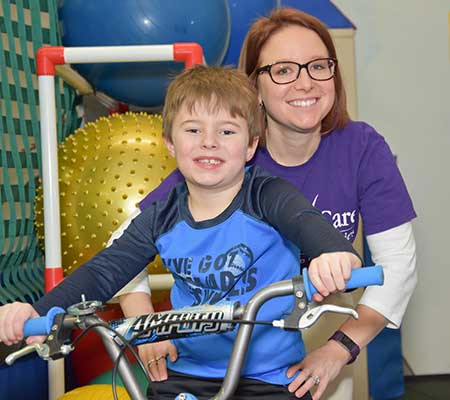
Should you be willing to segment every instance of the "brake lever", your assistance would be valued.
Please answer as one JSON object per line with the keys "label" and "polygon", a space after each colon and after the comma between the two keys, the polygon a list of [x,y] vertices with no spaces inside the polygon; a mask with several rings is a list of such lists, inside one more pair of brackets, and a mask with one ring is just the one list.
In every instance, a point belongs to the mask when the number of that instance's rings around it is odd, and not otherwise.
{"label": "brake lever", "polygon": [[5,359],[5,363],[10,366],[18,359],[35,351],[42,359],[48,359],[50,351],[48,344],[34,343],[31,344],[26,346],[19,350],[9,354]]}
{"label": "brake lever", "polygon": [[359,319],[358,313],[354,310],[350,308],[338,306],[330,304],[326,304],[320,306],[314,307],[307,310],[300,318],[298,324],[298,329],[305,329],[310,327],[317,322],[317,321],[324,313],[328,312],[332,312],[351,316],[355,319]]}

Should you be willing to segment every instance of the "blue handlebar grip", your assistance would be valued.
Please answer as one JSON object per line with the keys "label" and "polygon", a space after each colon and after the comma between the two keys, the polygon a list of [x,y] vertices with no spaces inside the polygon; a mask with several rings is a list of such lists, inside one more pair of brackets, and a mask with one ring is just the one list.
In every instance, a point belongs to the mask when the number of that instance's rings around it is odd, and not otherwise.
{"label": "blue handlebar grip", "polygon": [[24,336],[26,337],[38,335],[47,335],[50,333],[51,327],[53,323],[55,315],[66,312],[65,310],[59,307],[53,307],[47,312],[46,316],[35,318],[30,319],[25,322],[24,327]]}
{"label": "blue handlebar grip", "polygon": [[[189,393],[181,393],[174,399],[177,400],[182,400],[180,399],[189,400],[198,400],[197,397]],[[181,396],[182,395],[184,396]]]}
{"label": "blue handlebar grip", "polygon": [[[383,285],[384,279],[383,269],[381,265],[374,265],[376,266],[364,267],[352,270],[351,278],[346,282],[346,289],[353,289],[373,285]],[[317,290],[311,282],[308,275],[307,268],[303,269],[303,275],[304,283],[306,294],[308,301],[311,301],[313,295],[318,292]]]}

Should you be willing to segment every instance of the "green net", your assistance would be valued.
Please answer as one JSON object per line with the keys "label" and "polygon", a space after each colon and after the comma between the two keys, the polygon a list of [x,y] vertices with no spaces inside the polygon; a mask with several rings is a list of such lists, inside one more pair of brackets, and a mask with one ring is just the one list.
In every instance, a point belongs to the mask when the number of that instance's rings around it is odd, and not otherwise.
{"label": "green net", "polygon": [[[1,0],[0,9],[0,153],[0,304],[15,301],[36,301],[43,293],[43,273],[44,265],[43,254],[39,247],[33,223],[34,217],[33,208],[37,182],[41,174],[41,162],[39,116],[38,80],[36,75],[35,56],[37,49],[44,45],[60,45],[61,41],[58,29],[57,0]],[[55,84],[59,142],[78,127],[80,122],[75,107],[77,99],[76,92],[56,77]]]}

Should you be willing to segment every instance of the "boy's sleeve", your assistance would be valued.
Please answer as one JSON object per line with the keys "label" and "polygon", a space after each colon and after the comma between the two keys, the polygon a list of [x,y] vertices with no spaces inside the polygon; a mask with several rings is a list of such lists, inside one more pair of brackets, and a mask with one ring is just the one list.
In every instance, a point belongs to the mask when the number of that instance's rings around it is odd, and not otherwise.
{"label": "boy's sleeve", "polygon": [[279,178],[266,179],[266,180],[259,190],[259,204],[262,213],[269,223],[279,231],[282,235],[295,244],[310,258],[314,258],[324,253],[345,251],[358,255],[349,241],[323,217],[320,211],[312,206],[308,200],[301,194],[295,186]]}
{"label": "boy's sleeve", "polygon": [[[118,302],[121,295],[133,292],[144,292],[150,295],[151,292],[148,280],[148,275],[147,268],[144,268],[135,278],[126,285],[110,299],[109,303],[114,303]],[[124,232],[128,227],[134,218],[135,218],[141,213],[140,209],[137,209],[122,223],[116,231],[114,231],[107,243],[107,247],[111,246],[114,240],[118,239]]]}
{"label": "boy's sleeve", "polygon": [[157,252],[151,228],[153,216],[152,210],[148,210],[135,217],[123,234],[108,247],[103,250],[65,279],[55,288],[32,305],[40,315],[44,314],[53,306],[59,306],[64,308],[81,301],[81,294],[85,295],[87,300],[98,300],[104,302],[108,300],[120,289],[143,270],[147,264],[153,260]]}

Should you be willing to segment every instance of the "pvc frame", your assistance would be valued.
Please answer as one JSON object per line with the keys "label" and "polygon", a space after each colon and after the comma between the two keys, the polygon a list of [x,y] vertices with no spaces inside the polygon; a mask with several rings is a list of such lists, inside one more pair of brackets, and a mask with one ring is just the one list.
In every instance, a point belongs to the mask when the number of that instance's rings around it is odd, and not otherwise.
{"label": "pvc frame", "polygon": [[[110,46],[74,47],[50,46],[40,48],[36,54],[40,111],[40,119],[42,162],[43,200],[45,247],[45,270],[44,274],[45,292],[49,291],[63,280],[63,274],[61,250],[61,235],[58,166],[58,155],[55,86],[55,66],[74,63],[106,63],[164,61],[173,61],[184,62],[186,68],[190,68],[196,64],[203,64],[203,49],[198,43],[175,43],[168,45]],[[49,400],[55,400],[64,393],[64,369],[58,361],[49,363]]]}

